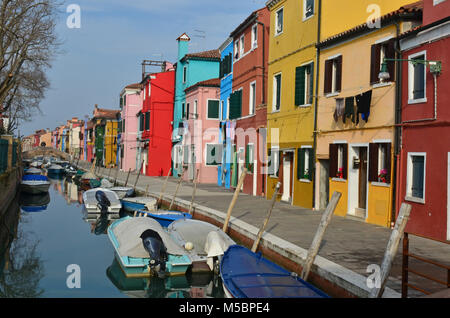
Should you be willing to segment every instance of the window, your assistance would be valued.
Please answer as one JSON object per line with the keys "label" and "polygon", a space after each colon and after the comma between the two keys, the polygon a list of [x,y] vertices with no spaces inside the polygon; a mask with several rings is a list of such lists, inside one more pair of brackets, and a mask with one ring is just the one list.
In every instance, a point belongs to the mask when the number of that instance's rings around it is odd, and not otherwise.
{"label": "window", "polygon": [[280,110],[281,100],[281,73],[274,75],[273,84],[273,105],[272,110],[274,111],[278,111]]}
{"label": "window", "polygon": [[252,28],[251,38],[252,48],[253,49],[257,47],[257,24],[255,24]]}
{"label": "window", "polygon": [[187,79],[187,66],[184,66],[183,69],[183,83],[186,83]]}
{"label": "window", "polygon": [[182,103],[182,119],[185,119],[186,118],[185,107],[185,103]]}
{"label": "window", "polygon": [[232,67],[232,53],[230,53],[222,59],[220,63],[220,78],[222,78],[230,73],[231,73]]}
{"label": "window", "polygon": [[148,130],[146,131],[150,130],[150,113],[149,111],[145,113],[145,130]]}
{"label": "window", "polygon": [[125,133],[126,132],[125,127],[126,127],[125,124],[126,123],[124,118],[122,121],[122,132]]}
{"label": "window", "polygon": [[369,146],[369,181],[374,182],[391,183],[391,143],[370,143]]}
{"label": "window", "polygon": [[278,147],[271,147],[268,151],[268,158],[267,169],[266,171],[269,176],[276,178],[279,176],[279,171],[280,159],[281,153]]}
{"label": "window", "polygon": [[227,100],[226,115],[226,119],[229,120],[230,118],[230,97],[228,97]]}
{"label": "window", "polygon": [[329,144],[330,166],[330,177],[332,178],[347,179],[347,171],[348,149],[348,144]]}
{"label": "window", "polygon": [[256,104],[256,82],[252,82],[250,85],[249,104],[249,115],[251,115],[255,114]]}
{"label": "window", "polygon": [[[415,103],[426,102],[426,68],[425,64],[421,63],[417,63],[409,62],[408,69],[408,87],[409,103]],[[426,60],[426,53],[421,51],[420,53],[409,56],[409,59],[413,60],[422,61]]]}
{"label": "window", "polygon": [[303,146],[297,150],[297,179],[307,181],[305,180],[312,181],[313,158],[314,158],[313,153],[313,151],[312,147],[308,146]]}
{"label": "window", "polygon": [[245,160],[245,164],[247,169],[249,173],[253,173],[254,171],[254,145],[252,144],[247,144],[246,147]]}
{"label": "window", "polygon": [[239,53],[239,43],[237,40],[234,44],[234,54],[235,60],[238,60],[240,56]]}
{"label": "window", "polygon": [[303,19],[305,20],[313,16],[314,14],[314,1],[316,0],[304,0],[304,15]]}
{"label": "window", "polygon": [[275,36],[281,34],[283,31],[283,7],[276,12],[275,27]]}
{"label": "window", "polygon": [[314,63],[311,63],[304,66],[296,67],[295,94],[295,106],[306,105],[311,105],[313,101],[313,75]]}
{"label": "window", "polygon": [[[395,39],[389,39],[391,40],[380,43],[375,44],[371,46],[371,58],[370,81],[371,86],[380,82],[379,75],[384,58],[393,59],[395,58],[395,48],[394,50]],[[390,76],[389,81],[393,82],[395,79],[395,64],[392,60],[387,62],[388,72]]]}
{"label": "window", "polygon": [[407,187],[406,200],[417,201],[423,203],[425,202],[425,183],[426,161],[426,153],[408,153],[407,172]]}
{"label": "window", "polygon": [[244,54],[244,36],[243,34],[240,38],[239,45],[239,55],[241,58]]}
{"label": "window", "polygon": [[219,119],[219,100],[208,100],[207,119]]}
{"label": "window", "polygon": [[332,58],[325,61],[324,88],[324,94],[333,94],[337,93],[341,91],[342,69],[342,56],[337,56],[339,57]]}
{"label": "window", "polygon": [[186,110],[185,112],[186,116],[186,120],[189,120],[190,103],[187,103],[186,106]]}
{"label": "window", "polygon": [[194,102],[194,106],[193,119],[198,119],[198,100],[195,100]]}
{"label": "window", "polygon": [[222,163],[222,144],[206,144],[206,166],[216,166]]}
{"label": "window", "polygon": [[139,131],[143,131],[144,129],[144,114],[142,113],[140,113],[138,114],[139,118]]}
{"label": "window", "polygon": [[223,99],[221,102],[221,106],[219,114],[219,117],[222,121],[223,119],[223,114],[225,105],[225,101]]}

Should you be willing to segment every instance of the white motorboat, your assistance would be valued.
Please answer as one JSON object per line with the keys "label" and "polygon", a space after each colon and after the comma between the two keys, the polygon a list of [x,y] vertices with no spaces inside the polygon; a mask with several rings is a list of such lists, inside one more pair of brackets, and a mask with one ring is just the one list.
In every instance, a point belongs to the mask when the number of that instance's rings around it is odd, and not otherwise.
{"label": "white motorboat", "polygon": [[120,199],[122,199],[130,196],[130,194],[134,193],[134,189],[131,187],[113,187],[109,189],[113,191],[119,196]]}
{"label": "white motorboat", "polygon": [[121,209],[122,205],[117,194],[109,189],[98,188],[88,190],[83,193],[83,202],[88,214],[97,213],[101,213],[101,205],[97,198],[96,193],[99,191],[103,192],[106,196],[107,200],[109,201],[109,205],[107,207],[107,213],[112,214],[119,214]]}

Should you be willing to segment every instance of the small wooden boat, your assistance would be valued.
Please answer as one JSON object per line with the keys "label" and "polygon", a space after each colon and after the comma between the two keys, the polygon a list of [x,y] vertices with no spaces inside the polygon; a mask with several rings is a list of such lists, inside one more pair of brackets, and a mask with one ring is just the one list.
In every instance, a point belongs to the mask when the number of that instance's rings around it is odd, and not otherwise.
{"label": "small wooden boat", "polygon": [[224,291],[228,298],[326,298],[330,297],[320,290],[301,279],[297,275],[288,271],[276,264],[262,257],[260,253],[257,254],[242,246],[237,245],[233,245],[228,248],[223,257],[220,264],[220,270]]}
{"label": "small wooden boat", "polygon": [[113,187],[109,189],[115,192],[116,192],[120,199],[122,199],[126,197],[131,197],[135,195],[134,189],[131,187],[121,187],[117,186],[119,187]]}
{"label": "small wooden boat", "polygon": [[24,175],[20,184],[21,188],[22,191],[27,193],[36,194],[43,193],[47,193],[50,186],[50,182],[49,180],[46,176],[40,175]]}
{"label": "small wooden boat", "polygon": [[[162,274],[171,276],[176,275],[184,275],[191,264],[190,258],[187,255],[187,251],[182,247],[176,244],[173,240],[157,221],[147,217],[124,217],[111,224],[108,228],[108,236],[116,252],[116,256],[122,269],[127,277],[148,277]],[[158,234],[154,237],[143,237],[147,231]],[[160,252],[164,252],[165,257],[161,257]]]}
{"label": "small wooden boat", "polygon": [[125,211],[132,212],[139,210],[154,211],[156,211],[157,207],[157,201],[155,198],[147,197],[125,197],[121,199],[122,204]]}
{"label": "small wooden boat", "polygon": [[96,194],[99,191],[103,192],[106,196],[110,203],[107,209],[107,214],[119,214],[122,206],[120,201],[116,193],[108,189],[98,188],[88,190],[83,193],[83,199],[84,205],[88,213],[88,214],[97,213],[102,213],[101,208],[97,199]]}
{"label": "small wooden boat", "polygon": [[192,215],[188,213],[177,211],[160,210],[154,211],[138,210],[135,212],[139,215],[141,215],[148,216],[158,221],[163,227],[167,228],[170,224],[176,220],[181,219],[192,219]]}
{"label": "small wooden boat", "polygon": [[[219,228],[214,225],[204,221],[189,219],[179,219],[170,224],[167,230],[176,243],[183,246],[188,250],[192,263],[192,272],[210,272],[214,270],[214,263],[217,263],[216,270],[218,273],[218,265],[221,258],[229,246],[237,244],[232,239]],[[186,247],[190,244],[190,248]]]}

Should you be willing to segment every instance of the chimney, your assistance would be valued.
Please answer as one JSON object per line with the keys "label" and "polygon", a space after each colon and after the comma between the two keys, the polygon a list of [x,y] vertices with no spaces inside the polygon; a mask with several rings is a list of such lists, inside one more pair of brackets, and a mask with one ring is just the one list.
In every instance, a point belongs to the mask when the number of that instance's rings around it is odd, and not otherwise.
{"label": "chimney", "polygon": [[189,36],[185,33],[184,33],[179,37],[177,38],[178,44],[178,61],[180,61],[188,52],[188,43],[190,40]]}

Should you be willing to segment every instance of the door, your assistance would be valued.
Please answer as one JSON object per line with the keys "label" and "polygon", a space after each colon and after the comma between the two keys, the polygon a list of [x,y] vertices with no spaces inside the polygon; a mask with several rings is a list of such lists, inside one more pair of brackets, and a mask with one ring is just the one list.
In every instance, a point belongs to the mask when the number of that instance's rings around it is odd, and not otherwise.
{"label": "door", "polygon": [[293,153],[291,152],[285,152],[283,155],[283,160],[282,164],[283,174],[282,179],[283,185],[283,189],[281,201],[282,200],[287,202],[291,202],[292,187],[292,183],[293,157]]}
{"label": "door", "polygon": [[367,182],[368,184],[367,175],[367,148],[365,147],[360,147],[359,150],[359,158],[360,162],[359,167],[359,180],[358,203],[358,208],[365,210],[366,209],[367,199]]}

